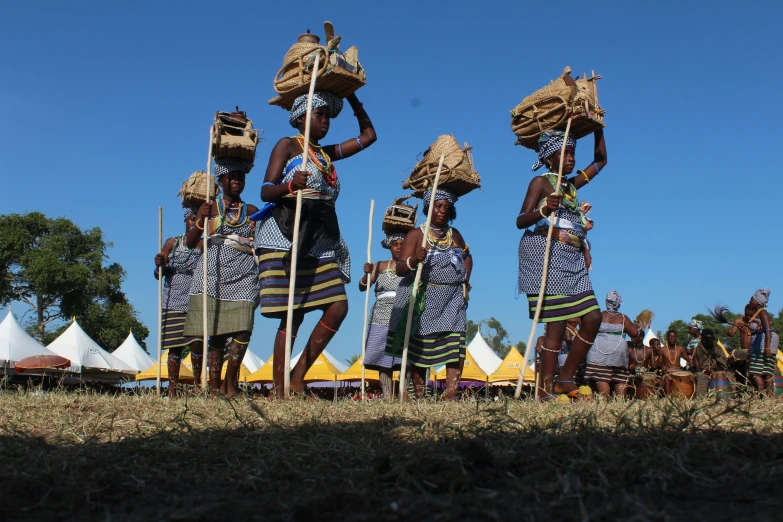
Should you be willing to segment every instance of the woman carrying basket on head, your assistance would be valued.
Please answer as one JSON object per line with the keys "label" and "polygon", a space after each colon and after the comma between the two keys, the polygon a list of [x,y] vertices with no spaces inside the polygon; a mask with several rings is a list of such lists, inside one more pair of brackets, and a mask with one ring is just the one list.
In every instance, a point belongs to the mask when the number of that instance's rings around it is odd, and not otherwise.
{"label": "woman carrying basket on head", "polygon": [[[202,336],[184,336],[184,329],[189,303],[189,293],[195,269],[202,262],[201,241],[192,249],[186,245],[186,233],[195,227],[196,214],[193,208],[185,208],[184,214],[185,232],[182,236],[170,238],[164,244],[163,251],[155,256],[155,265],[162,268],[164,279],[162,305],[162,348],[168,350],[169,398],[176,398],[183,348],[190,347],[194,375],[200,375],[203,357]],[[156,280],[159,274],[156,268],[155,273]]]}
{"label": "woman carrying basket on head", "polygon": [[397,272],[396,268],[399,261],[405,233],[399,232],[394,232],[387,235],[381,243],[382,247],[390,250],[391,256],[390,260],[373,263],[365,263],[364,268],[365,274],[359,283],[360,292],[368,291],[370,286],[375,285],[376,300],[371,312],[369,329],[367,334],[366,351],[364,362],[365,368],[378,371],[380,375],[380,384],[384,399],[391,400],[393,395],[392,370],[395,364],[400,365],[399,360],[385,354],[385,350],[391,312],[395,301],[397,289],[402,278]]}
{"label": "woman carrying basket on head", "polygon": [[[208,305],[207,332],[210,337],[208,350],[209,380],[210,391],[215,394],[221,389],[220,385],[224,351],[229,338],[227,369],[225,379],[225,392],[231,398],[239,393],[236,385],[241,364],[252,334],[254,314],[258,299],[257,273],[252,251],[254,225],[249,216],[257,211],[257,207],[244,203],[241,198],[246,176],[254,166],[250,162],[234,159],[215,160],[214,169],[221,192],[215,201],[202,204],[197,213],[195,227],[187,232],[187,246],[193,248],[198,244],[204,229],[204,218],[209,217],[207,284]],[[195,336],[203,335],[203,262],[196,265],[190,291],[189,308],[184,335]]]}
{"label": "woman carrying basket on head", "polygon": [[[572,174],[575,163],[574,157],[576,142],[571,137],[567,138],[564,155],[561,159],[561,151],[565,137],[562,131],[546,131],[539,139],[539,158],[533,167],[534,171],[546,165],[550,171],[542,176],[537,176],[530,183],[516,225],[518,229],[526,229],[519,244],[519,290],[528,296],[530,318],[534,317],[542,278],[544,253],[546,248],[549,219],[555,219],[548,272],[540,321],[547,324],[540,372],[542,378],[538,396],[547,397],[554,393],[564,393],[572,397],[580,395],[574,380],[574,374],[593,342],[601,321],[601,316],[590,280],[582,248],[585,237],[586,220],[577,198],[577,191],[595,178],[607,163],[607,156],[603,130],[597,130],[595,134],[594,160],[586,169],[577,171],[576,176],[564,178],[561,195],[554,195],[561,161],[564,175]],[[561,369],[557,382],[553,382],[559,352],[567,322],[570,318],[581,318],[580,327],[564,365]]]}
{"label": "woman carrying basket on head", "polygon": [[[437,189],[430,227],[426,232],[423,225],[408,232],[403,243],[396,269],[398,275],[403,277],[398,288],[390,319],[386,350],[387,355],[397,357],[402,355],[411,290],[415,277],[417,265],[423,263],[421,286],[417,292],[409,344],[408,361],[412,368],[414,388],[417,398],[424,395],[426,368],[445,364],[447,369],[446,399],[455,398],[466,352],[466,312],[473,262],[468,246],[460,232],[450,225],[456,217],[455,203],[458,197],[446,190]],[[424,193],[424,214],[429,213],[430,190]],[[424,234],[427,238],[428,248],[421,247]]]}
{"label": "woman carrying basket on head", "polygon": [[770,292],[769,288],[765,288],[755,291],[748,304],[749,311],[753,314],[749,326],[752,333],[749,352],[749,369],[748,373],[757,389],[761,392],[768,394],[773,394],[773,377],[775,370],[777,353],[779,346],[779,334],[773,330],[770,316],[767,310]]}
{"label": "woman carrying basket on head", "polygon": [[289,118],[290,125],[298,130],[298,135],[280,140],[272,151],[261,192],[262,199],[269,204],[258,214],[259,230],[255,240],[256,254],[259,260],[259,270],[261,314],[265,317],[279,319],[280,324],[274,343],[274,382],[277,396],[283,398],[284,369],[288,292],[290,277],[290,255],[297,191],[303,190],[303,198],[298,251],[292,338],[295,338],[306,312],[320,310],[324,314],[309,337],[302,355],[291,372],[291,389],[296,392],[304,392],[304,375],[338,330],[348,311],[344,284],[350,281],[350,259],[347,247],[340,234],[335,207],[341,184],[333,163],[356,154],[373,144],[377,138],[371,121],[354,93],[347,98],[359,123],[360,135],[341,143],[322,147],[319,143],[328,133],[331,119],[336,118],[342,109],[344,100],[328,92],[320,91],[313,94],[309,156],[306,172],[300,170],[303,152],[307,94],[295,99]]}

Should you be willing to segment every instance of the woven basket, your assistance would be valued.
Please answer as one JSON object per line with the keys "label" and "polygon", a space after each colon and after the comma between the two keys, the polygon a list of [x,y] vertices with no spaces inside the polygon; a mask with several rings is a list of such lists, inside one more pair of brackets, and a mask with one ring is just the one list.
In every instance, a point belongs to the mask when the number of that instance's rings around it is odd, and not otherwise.
{"label": "woven basket", "polygon": [[247,118],[246,113],[238,110],[234,113],[216,112],[213,127],[213,144],[212,151],[214,159],[233,159],[254,162],[259,138],[257,130],[253,129],[253,122]]}
{"label": "woven basket", "polygon": [[408,180],[403,183],[403,188],[410,188],[420,195],[432,186],[438,167],[440,155],[444,153],[444,161],[439,182],[439,186],[454,193],[458,196],[462,196],[476,189],[481,187],[480,176],[475,170],[470,152],[471,148],[466,143],[465,148],[461,148],[453,135],[441,135],[424,154],[423,158],[415,166]]}
{"label": "woven basket", "polygon": [[203,171],[197,171],[190,175],[188,179],[183,184],[178,194],[182,199],[182,208],[198,206],[205,202],[205,196],[209,185],[210,192],[209,196],[210,200],[215,199],[217,192],[217,184],[214,176],[208,174]]}
{"label": "woven basket", "polygon": [[570,115],[575,115],[570,133],[575,140],[587,135],[604,126],[603,121],[604,112],[598,104],[596,83],[600,76],[584,77],[576,80],[576,87],[569,86],[563,77],[571,72],[568,66],[561,77],[527,97],[511,111],[511,128],[518,139],[517,144],[534,150],[538,149],[538,139],[543,132],[563,127]]}
{"label": "woven basket", "polygon": [[343,54],[339,49],[340,35],[333,37],[327,29],[327,46],[319,45],[320,39],[310,34],[301,35],[298,42],[291,47],[284,58],[283,65],[275,76],[273,87],[279,95],[268,102],[272,105],[278,105],[289,111],[297,97],[308,92],[311,79],[314,60],[316,53],[320,54],[319,69],[315,72],[317,90],[330,92],[340,97],[345,98],[366,84],[366,74],[358,59],[358,48],[352,47]]}
{"label": "woven basket", "polygon": [[383,221],[382,228],[383,232],[388,235],[396,232],[405,233],[416,227],[416,215],[418,207],[418,202],[415,206],[411,206],[404,203],[410,196],[398,199],[394,201],[393,205],[387,208]]}

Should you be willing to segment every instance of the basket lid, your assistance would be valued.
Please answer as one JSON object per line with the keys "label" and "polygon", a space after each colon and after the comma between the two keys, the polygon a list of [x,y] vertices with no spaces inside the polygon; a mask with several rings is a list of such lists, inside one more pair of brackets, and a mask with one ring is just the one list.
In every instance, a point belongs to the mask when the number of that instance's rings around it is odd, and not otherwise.
{"label": "basket lid", "polygon": [[310,33],[310,29],[308,29],[306,33],[299,35],[297,43],[307,43],[320,44],[320,37],[314,34]]}

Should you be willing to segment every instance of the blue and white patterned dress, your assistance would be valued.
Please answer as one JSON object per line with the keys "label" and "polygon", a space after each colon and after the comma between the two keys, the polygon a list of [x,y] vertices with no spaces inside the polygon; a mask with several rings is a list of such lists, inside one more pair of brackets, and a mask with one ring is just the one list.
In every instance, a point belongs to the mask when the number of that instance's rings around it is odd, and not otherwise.
{"label": "blue and white patterned dress", "polygon": [[365,367],[376,370],[385,369],[390,369],[400,364],[399,359],[385,354],[386,342],[391,314],[396,298],[396,292],[400,282],[403,278],[399,276],[392,269],[388,268],[379,274],[375,284],[376,301],[372,308],[367,338],[365,360]]}

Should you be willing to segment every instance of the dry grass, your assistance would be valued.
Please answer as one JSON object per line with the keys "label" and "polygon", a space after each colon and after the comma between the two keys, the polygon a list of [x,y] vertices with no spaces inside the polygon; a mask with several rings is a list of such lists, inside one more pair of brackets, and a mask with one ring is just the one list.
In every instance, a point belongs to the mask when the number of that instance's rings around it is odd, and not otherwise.
{"label": "dry grass", "polygon": [[778,485],[783,477],[783,402],[775,400],[675,402],[664,400],[631,403],[615,401],[565,405],[524,402],[490,403],[415,403],[411,404],[237,401],[195,399],[166,401],[152,395],[116,397],[54,393],[43,395],[9,393],[0,397],[0,474],[4,519],[13,520],[367,520],[725,520],[754,517],[766,520],[783,518]]}

